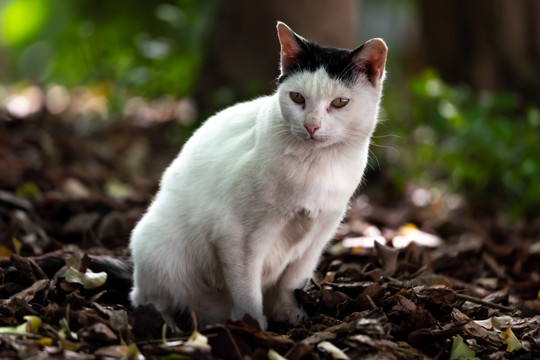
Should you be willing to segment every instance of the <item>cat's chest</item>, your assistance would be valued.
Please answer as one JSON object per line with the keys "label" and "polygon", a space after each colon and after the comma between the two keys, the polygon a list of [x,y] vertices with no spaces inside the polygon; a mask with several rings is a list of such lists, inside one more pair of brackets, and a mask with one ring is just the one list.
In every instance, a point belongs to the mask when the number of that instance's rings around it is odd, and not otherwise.
{"label": "cat's chest", "polygon": [[321,213],[332,211],[343,208],[347,203],[349,198],[361,179],[340,163],[331,163],[287,161],[287,158],[282,161],[275,164],[265,176],[264,202],[277,206],[285,213],[293,214],[300,211],[307,214],[311,217],[316,217]]}

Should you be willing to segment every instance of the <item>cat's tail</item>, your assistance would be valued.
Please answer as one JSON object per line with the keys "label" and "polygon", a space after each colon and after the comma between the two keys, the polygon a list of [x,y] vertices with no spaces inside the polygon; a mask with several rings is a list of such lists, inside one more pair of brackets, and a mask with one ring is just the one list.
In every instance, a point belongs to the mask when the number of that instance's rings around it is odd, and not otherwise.
{"label": "cat's tail", "polygon": [[106,272],[108,276],[108,287],[116,289],[124,294],[128,294],[133,285],[133,261],[131,257],[118,258],[107,256],[90,256],[91,260],[89,268],[95,272]]}

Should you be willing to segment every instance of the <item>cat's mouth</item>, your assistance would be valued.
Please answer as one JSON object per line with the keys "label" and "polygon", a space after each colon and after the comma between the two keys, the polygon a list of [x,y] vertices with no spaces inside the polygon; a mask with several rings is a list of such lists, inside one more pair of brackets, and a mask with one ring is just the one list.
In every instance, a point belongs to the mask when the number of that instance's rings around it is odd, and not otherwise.
{"label": "cat's mouth", "polygon": [[327,139],[323,137],[320,137],[314,136],[313,135],[309,137],[308,141],[316,143],[324,143]]}
{"label": "cat's mouth", "polygon": [[309,135],[304,138],[306,143],[312,145],[310,146],[319,147],[323,147],[330,144],[331,142],[329,138],[329,137],[321,135],[313,134],[315,135]]}
{"label": "cat's mouth", "polygon": [[331,138],[328,136],[324,134],[315,133],[313,134],[309,134],[303,131],[298,131],[300,132],[296,132],[296,136],[302,140],[306,145],[309,145],[319,147],[323,146],[328,145],[331,143]]}

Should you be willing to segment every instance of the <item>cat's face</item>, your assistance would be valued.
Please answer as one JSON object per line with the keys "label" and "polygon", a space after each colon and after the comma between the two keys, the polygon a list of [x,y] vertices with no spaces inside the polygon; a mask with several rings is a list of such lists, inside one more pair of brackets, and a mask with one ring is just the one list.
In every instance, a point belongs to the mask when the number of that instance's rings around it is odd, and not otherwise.
{"label": "cat's face", "polygon": [[281,70],[278,89],[279,102],[282,118],[286,121],[290,131],[287,135],[290,141],[316,147],[325,147],[337,144],[366,144],[375,126],[382,85],[386,55],[386,47],[383,41],[375,38],[354,51],[322,47],[313,44],[295,34],[284,24],[278,22],[278,33],[282,47]]}

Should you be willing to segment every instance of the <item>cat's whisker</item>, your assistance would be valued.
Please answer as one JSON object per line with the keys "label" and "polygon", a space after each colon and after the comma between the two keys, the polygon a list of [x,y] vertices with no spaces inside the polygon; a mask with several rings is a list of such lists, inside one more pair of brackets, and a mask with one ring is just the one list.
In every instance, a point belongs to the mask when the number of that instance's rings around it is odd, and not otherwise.
{"label": "cat's whisker", "polygon": [[402,137],[396,134],[388,134],[384,135],[372,135],[372,138],[375,139],[392,138],[401,139]]}
{"label": "cat's whisker", "polygon": [[401,155],[398,149],[393,146],[392,146],[377,144],[373,142],[371,142],[371,146],[372,146],[389,150],[393,152],[397,155],[399,156]]}
{"label": "cat's whisker", "polygon": [[364,134],[357,131],[350,130],[346,130],[342,135],[343,142],[351,146],[360,146],[366,142],[369,138],[369,134]]}
{"label": "cat's whisker", "polygon": [[[372,155],[373,159],[374,157],[377,164],[378,170],[381,170],[381,166],[377,156],[375,152],[373,150],[369,149],[369,154]],[[370,162],[368,160],[367,166],[370,166],[372,170],[375,170],[374,165]],[[371,159],[371,156],[370,157]]]}

